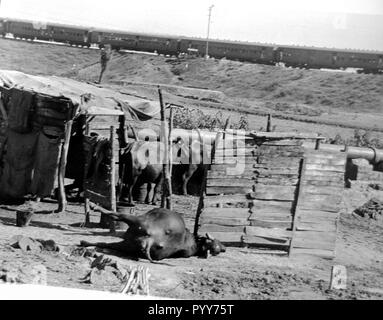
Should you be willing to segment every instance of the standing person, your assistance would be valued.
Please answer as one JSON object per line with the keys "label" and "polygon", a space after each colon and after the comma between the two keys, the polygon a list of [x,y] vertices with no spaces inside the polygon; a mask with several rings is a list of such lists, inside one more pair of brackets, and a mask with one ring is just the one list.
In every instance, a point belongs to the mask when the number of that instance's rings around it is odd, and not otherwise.
{"label": "standing person", "polygon": [[111,57],[111,50],[108,46],[107,50],[105,47],[102,47],[100,52],[101,56],[101,70],[99,79],[99,83],[101,83],[103,75],[107,67],[107,65]]}

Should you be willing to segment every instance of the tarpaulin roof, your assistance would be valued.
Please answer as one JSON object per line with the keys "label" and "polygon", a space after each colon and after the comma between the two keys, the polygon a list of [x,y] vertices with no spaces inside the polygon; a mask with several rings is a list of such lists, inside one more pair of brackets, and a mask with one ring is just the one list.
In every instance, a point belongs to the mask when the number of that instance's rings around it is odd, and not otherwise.
{"label": "tarpaulin roof", "polygon": [[0,70],[0,86],[7,88],[16,88],[30,91],[54,97],[63,97],[71,100],[74,106],[78,106],[76,115],[80,114],[97,115],[126,115],[128,119],[144,121],[159,117],[160,111],[160,104],[158,102],[137,98],[124,93],[97,85],[78,81],[72,79],[53,76],[35,76],[16,71]]}

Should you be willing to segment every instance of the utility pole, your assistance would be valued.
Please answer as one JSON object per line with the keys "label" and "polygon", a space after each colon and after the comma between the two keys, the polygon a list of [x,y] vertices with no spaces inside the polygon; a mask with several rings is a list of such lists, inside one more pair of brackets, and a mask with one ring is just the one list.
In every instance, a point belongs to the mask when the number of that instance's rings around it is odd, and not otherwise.
{"label": "utility pole", "polygon": [[212,10],[214,7],[214,5],[211,5],[209,8],[208,26],[207,36],[206,47],[206,53],[205,58],[208,59],[209,55],[209,46],[210,30],[211,20]]}

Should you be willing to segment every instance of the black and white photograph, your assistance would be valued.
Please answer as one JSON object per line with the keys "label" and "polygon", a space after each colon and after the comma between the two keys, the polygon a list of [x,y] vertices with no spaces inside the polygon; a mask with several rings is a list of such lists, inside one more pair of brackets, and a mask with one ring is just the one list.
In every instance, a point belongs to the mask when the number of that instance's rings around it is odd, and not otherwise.
{"label": "black and white photograph", "polygon": [[[148,317],[229,316],[238,311],[237,302],[263,300],[383,300],[383,2],[379,0],[196,0],[192,1],[160,0],[0,0],[0,300],[120,300],[147,301],[141,312]],[[188,301],[192,304],[172,307],[173,303]]]}

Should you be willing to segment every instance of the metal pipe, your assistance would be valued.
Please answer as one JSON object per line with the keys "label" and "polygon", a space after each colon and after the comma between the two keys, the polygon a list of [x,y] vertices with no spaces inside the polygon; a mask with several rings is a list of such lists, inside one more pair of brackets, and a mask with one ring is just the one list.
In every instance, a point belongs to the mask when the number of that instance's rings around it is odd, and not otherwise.
{"label": "metal pipe", "polygon": [[[358,147],[348,146],[345,148],[344,146],[328,144],[321,144],[321,151],[340,152],[347,152],[347,159],[356,159],[360,158],[365,159],[374,164],[378,164],[379,162],[383,162],[383,150],[370,147]],[[304,147],[308,149],[315,149],[315,143],[311,142],[304,142]]]}

